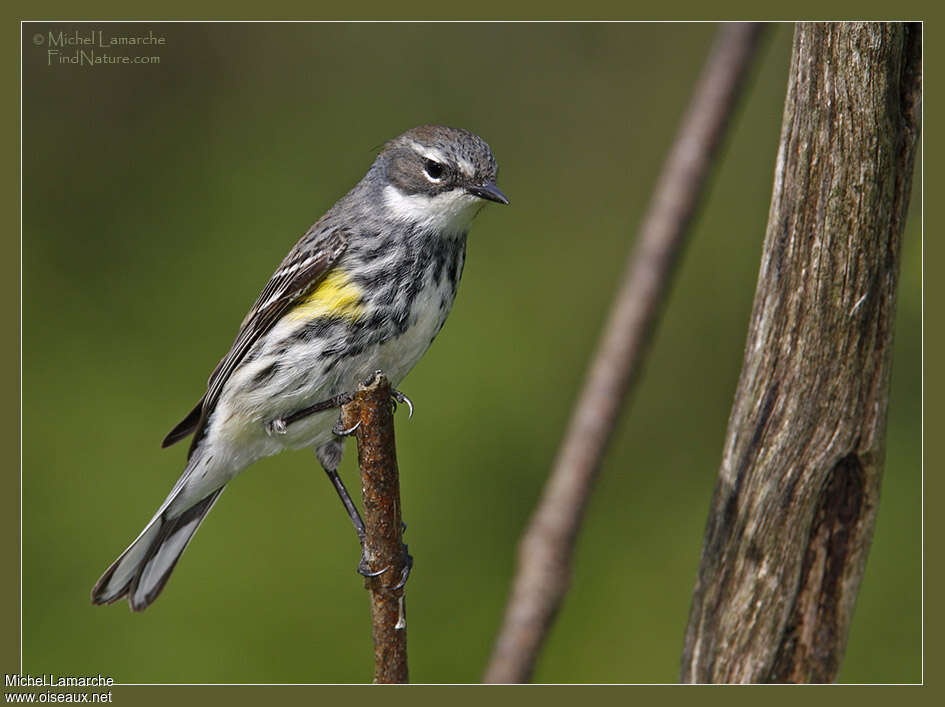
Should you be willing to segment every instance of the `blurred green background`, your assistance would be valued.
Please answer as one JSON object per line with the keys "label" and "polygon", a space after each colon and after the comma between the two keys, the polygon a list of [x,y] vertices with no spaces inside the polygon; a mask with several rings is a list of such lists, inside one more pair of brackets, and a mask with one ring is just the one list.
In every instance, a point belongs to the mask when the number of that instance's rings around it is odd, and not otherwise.
{"label": "blurred green background", "polygon": [[[478,682],[506,602],[519,536],[536,502],[655,179],[716,28],[708,24],[227,24],[81,25],[111,35],[153,33],[167,37],[157,65],[53,67],[32,35],[76,25],[29,24],[24,27],[23,140],[23,654],[26,673],[108,673],[121,682],[364,682],[372,676],[368,599],[354,570],[359,550],[349,523],[311,452],[289,453],[265,460],[234,481],[185,555],[160,601],[139,616],[124,605],[93,609],[87,596],[94,581],[148,520],[183,467],[186,444],[162,452],[158,442],[201,395],[208,373],[228,347],[247,307],[295,239],[367,170],[380,143],[415,125],[432,122],[464,127],[484,136],[496,152],[510,209],[486,208],[471,232],[464,278],[451,320],[403,388],[418,406],[414,419],[396,418],[408,543],[417,561],[408,591],[410,671],[413,682]],[[731,400],[740,367],[769,202],[790,50],[791,25],[776,25],[768,34],[677,275],[630,411],[624,415],[587,512],[570,593],[549,638],[535,677],[538,682],[674,682]],[[920,194],[917,183],[905,237],[882,506],[840,681],[895,682],[921,679]],[[351,444],[341,473],[357,489]]]}

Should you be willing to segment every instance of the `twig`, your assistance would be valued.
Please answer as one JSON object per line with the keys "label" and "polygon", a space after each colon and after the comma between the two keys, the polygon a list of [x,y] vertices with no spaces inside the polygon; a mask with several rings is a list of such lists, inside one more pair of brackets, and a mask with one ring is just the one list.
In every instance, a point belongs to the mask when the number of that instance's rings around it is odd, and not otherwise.
{"label": "twig", "polygon": [[732,114],[740,86],[753,57],[762,26],[754,24],[728,24],[721,29],[658,182],[638,240],[586,382],[542,498],[519,547],[519,567],[500,633],[484,678],[485,682],[511,683],[529,681],[542,641],[567,590],[574,543],[600,462],[629,389],[638,376],[641,361],[690,220],[698,204],[714,153]]}
{"label": "twig", "polygon": [[407,683],[408,679],[404,587],[400,586],[407,558],[403,542],[398,469],[396,459],[391,388],[384,375],[375,375],[373,380],[361,386],[351,401],[342,407],[342,425],[346,430],[355,427],[362,486],[365,533],[365,557],[368,569],[377,576],[365,577],[365,586],[370,591],[375,664],[374,683]]}

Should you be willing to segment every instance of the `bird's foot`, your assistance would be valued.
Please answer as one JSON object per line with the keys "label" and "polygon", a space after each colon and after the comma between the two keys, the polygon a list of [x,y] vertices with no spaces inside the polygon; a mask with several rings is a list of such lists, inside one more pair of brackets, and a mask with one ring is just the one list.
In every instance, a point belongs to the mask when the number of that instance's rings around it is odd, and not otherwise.
{"label": "bird's foot", "polygon": [[[385,573],[392,567],[389,565],[377,571],[371,569],[369,564],[366,549],[362,544],[362,553],[360,561],[357,568],[358,573],[367,578],[377,577]],[[403,543],[404,564],[398,584],[390,588],[390,591],[395,591],[404,587],[408,579],[413,566],[413,557],[409,554],[407,545]]]}
{"label": "bird's foot", "polygon": [[411,400],[402,392],[392,389],[391,394],[394,410],[396,413],[397,403],[406,404],[409,410],[408,419],[412,418],[414,411],[414,406]]}

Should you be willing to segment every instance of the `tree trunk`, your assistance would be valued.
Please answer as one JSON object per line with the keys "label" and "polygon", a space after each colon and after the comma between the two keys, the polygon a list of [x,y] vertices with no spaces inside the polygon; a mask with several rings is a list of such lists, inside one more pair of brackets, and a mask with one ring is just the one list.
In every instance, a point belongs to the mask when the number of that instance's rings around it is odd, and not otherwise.
{"label": "tree trunk", "polygon": [[799,24],[796,29],[770,213],[743,366],[730,418],[719,476],[711,508],[682,657],[682,682],[828,682],[836,679],[872,536],[880,494],[901,238],[908,204],[921,112],[921,28],[918,24]]}

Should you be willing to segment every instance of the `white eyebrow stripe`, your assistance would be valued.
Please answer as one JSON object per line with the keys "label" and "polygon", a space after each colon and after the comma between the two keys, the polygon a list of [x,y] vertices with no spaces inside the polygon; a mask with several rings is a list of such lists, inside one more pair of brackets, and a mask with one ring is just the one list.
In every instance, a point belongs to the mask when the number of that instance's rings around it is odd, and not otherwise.
{"label": "white eyebrow stripe", "polygon": [[411,142],[411,147],[420,155],[427,159],[433,160],[442,164],[448,163],[446,157],[437,149],[424,146],[416,142]]}
{"label": "white eyebrow stripe", "polygon": [[471,162],[464,158],[459,158],[458,162],[458,166],[465,176],[470,178],[475,175],[475,170]]}

